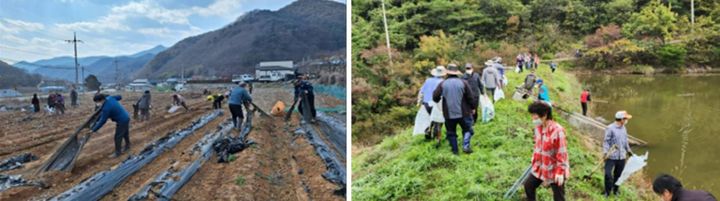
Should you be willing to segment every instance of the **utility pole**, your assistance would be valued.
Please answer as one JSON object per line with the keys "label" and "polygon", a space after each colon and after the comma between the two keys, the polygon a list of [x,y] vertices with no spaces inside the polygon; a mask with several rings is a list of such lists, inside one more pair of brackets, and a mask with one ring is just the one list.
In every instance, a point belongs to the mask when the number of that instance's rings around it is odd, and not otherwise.
{"label": "utility pole", "polygon": [[392,62],[391,48],[390,45],[389,35],[387,23],[386,13],[384,4],[384,0],[381,0],[382,5],[383,17],[384,28],[385,32],[386,40],[386,45],[388,50],[388,54],[390,62]]}
{"label": "utility pole", "polygon": [[73,43],[74,47],[75,65],[75,83],[78,84],[79,82],[78,75],[79,77],[79,72],[78,68],[79,68],[77,57],[77,44],[78,42],[83,43],[83,41],[79,40],[77,40],[75,31],[74,33],[73,40],[64,40],[69,43]]}

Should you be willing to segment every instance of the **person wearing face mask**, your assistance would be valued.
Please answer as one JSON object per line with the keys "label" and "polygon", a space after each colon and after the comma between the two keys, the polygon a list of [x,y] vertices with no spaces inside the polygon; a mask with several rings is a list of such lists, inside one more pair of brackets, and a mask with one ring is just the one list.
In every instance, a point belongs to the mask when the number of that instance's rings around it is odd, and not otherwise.
{"label": "person wearing face mask", "polygon": [[653,190],[656,194],[660,195],[663,201],[717,201],[715,197],[710,193],[705,191],[695,190],[690,190],[684,189],[680,181],[673,177],[669,175],[665,174],[661,174],[654,180],[652,186]]}
{"label": "person wearing face mask", "polygon": [[[473,66],[470,62],[465,65],[465,74],[463,75],[463,79],[467,81],[470,86],[470,88],[473,93],[473,97],[477,100],[479,100],[480,95],[484,95],[482,82],[481,79],[481,75],[476,72],[473,71]],[[478,108],[474,108],[472,116],[473,116],[473,123],[477,122],[478,116]]]}
{"label": "person wearing face mask", "polygon": [[550,186],[553,192],[553,200],[557,201],[561,201],[565,200],[564,195],[565,194],[564,187],[565,182],[569,175],[569,165],[565,129],[558,123],[553,120],[552,109],[547,103],[540,101],[535,101],[528,107],[528,111],[532,116],[532,122],[534,126],[534,139],[535,143],[531,163],[531,174],[524,183],[525,192],[528,200],[532,201],[536,200],[536,190],[541,185],[546,186]]}
{"label": "person wearing face mask", "polygon": [[[629,145],[628,134],[625,126],[632,117],[633,116],[624,111],[618,111],[615,115],[615,122],[607,126],[603,142],[603,154],[608,156],[605,162],[604,170],[605,172],[605,189],[604,193],[606,197],[610,196],[612,190],[612,194],[617,195],[620,187],[615,184],[623,171],[628,153],[633,153]],[[614,152],[608,154],[608,150],[613,146],[617,147]]]}

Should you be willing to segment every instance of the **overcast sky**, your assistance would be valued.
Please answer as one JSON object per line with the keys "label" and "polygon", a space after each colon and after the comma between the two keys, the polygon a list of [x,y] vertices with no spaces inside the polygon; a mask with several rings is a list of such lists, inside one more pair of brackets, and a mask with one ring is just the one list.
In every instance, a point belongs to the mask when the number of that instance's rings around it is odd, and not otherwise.
{"label": "overcast sky", "polygon": [[[77,32],[78,39],[85,42],[78,44],[78,57],[100,55],[114,56],[131,54],[160,45],[169,47],[183,38],[218,29],[232,22],[245,12],[257,9],[265,9],[276,10],[289,4],[295,0],[136,0],[132,1],[122,0],[0,0],[0,59],[11,64],[21,61],[33,61],[60,56],[72,56],[73,45],[64,41],[73,37],[73,31]],[[346,0],[336,0],[344,4]]]}

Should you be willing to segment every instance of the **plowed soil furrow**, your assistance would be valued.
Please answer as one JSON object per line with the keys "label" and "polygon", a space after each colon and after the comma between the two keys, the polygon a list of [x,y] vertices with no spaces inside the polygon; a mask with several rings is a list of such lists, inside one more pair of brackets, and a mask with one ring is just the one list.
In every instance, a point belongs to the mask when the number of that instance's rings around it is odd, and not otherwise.
{"label": "plowed soil furrow", "polygon": [[[226,164],[216,163],[215,158],[208,161],[176,195],[173,199],[182,200],[344,200],[344,197],[333,195],[336,186],[323,178],[322,174],[325,170],[325,166],[322,160],[316,155],[312,146],[301,136],[296,137],[288,131],[293,129],[285,129],[284,123],[279,119],[271,120],[259,116],[258,121],[250,134],[249,139],[254,140],[257,144],[235,155],[238,159]],[[297,118],[292,121],[297,123]]]}
{"label": "plowed soil furrow", "polygon": [[105,196],[102,200],[126,200],[140,188],[150,181],[153,180],[156,175],[165,170],[174,162],[181,159],[192,146],[205,135],[210,132],[214,132],[219,124],[227,120],[228,115],[223,115],[210,122],[206,125],[192,134],[188,136],[173,148],[164,152],[164,153],[126,179],[125,181],[115,188],[112,192]]}
{"label": "plowed soil furrow", "polygon": [[[8,199],[17,200],[33,200],[44,199],[56,195],[65,190],[70,188],[99,171],[108,169],[125,159],[129,155],[125,154],[119,158],[109,158],[109,156],[114,150],[113,136],[115,127],[112,122],[108,122],[106,126],[93,136],[83,150],[83,151],[76,162],[75,167],[71,173],[54,172],[41,175],[32,175],[32,171],[48,158],[54,151],[54,149],[66,138],[60,138],[53,142],[23,150],[28,151],[39,156],[40,160],[27,164],[25,168],[10,173],[22,174],[31,179],[41,179],[52,186],[47,189],[39,189],[32,187],[19,187],[0,193],[0,200]],[[208,107],[203,103],[189,104],[194,110],[187,112],[182,110],[172,115],[160,115],[166,113],[160,108],[154,109],[155,115],[147,122],[138,122],[132,121],[130,130],[131,146],[130,153],[137,153],[144,148],[144,144],[152,142],[172,131],[186,126],[191,122],[210,111]],[[124,104],[127,109],[131,109],[130,103]],[[72,125],[78,125],[83,122],[73,122]]]}

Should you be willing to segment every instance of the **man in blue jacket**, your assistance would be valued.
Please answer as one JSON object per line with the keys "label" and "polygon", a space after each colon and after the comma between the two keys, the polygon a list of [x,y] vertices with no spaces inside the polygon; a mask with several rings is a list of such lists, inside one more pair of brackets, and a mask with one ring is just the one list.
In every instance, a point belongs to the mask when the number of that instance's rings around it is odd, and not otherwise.
{"label": "man in blue jacket", "polygon": [[229,107],[232,117],[233,123],[236,129],[240,130],[244,118],[242,106],[249,110],[250,103],[252,102],[252,99],[246,88],[248,83],[240,83],[239,86],[232,89],[229,96]]}
{"label": "man in blue jacket", "polygon": [[[102,105],[100,115],[92,130],[93,133],[97,132],[107,122],[108,118],[116,122],[116,127],[114,139],[115,145],[115,153],[110,156],[114,158],[121,155],[125,151],[129,150],[130,146],[129,133],[129,124],[130,120],[128,112],[124,108],[119,102],[123,98],[119,95],[114,96],[110,96],[103,94],[98,94],[94,96],[93,100],[97,105]],[[121,143],[124,138],[125,142],[125,147],[121,151]]]}

